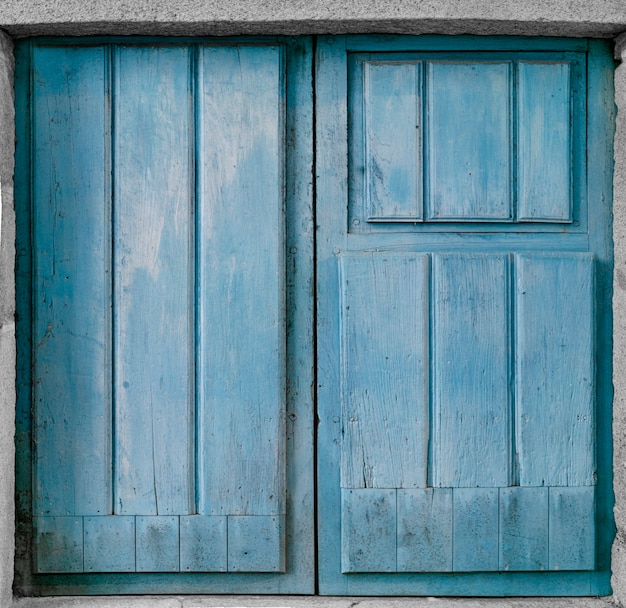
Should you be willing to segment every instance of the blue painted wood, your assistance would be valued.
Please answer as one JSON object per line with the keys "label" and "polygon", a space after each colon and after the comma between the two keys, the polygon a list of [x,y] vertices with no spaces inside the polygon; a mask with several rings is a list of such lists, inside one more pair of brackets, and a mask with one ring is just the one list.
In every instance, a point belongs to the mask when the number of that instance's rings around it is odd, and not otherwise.
{"label": "blue painted wood", "polygon": [[519,464],[519,483],[523,486],[582,486],[595,484],[594,399],[594,296],[593,257],[590,253],[564,254],[520,254],[516,256],[516,442]]}
{"label": "blue painted wood", "polygon": [[518,66],[518,112],[517,116],[518,150],[517,194],[518,202],[518,218],[522,221],[548,221],[567,222],[572,221],[572,181],[571,176],[572,162],[571,105],[571,71],[569,62],[520,62]]}
{"label": "blue painted wood", "polygon": [[34,567],[36,572],[41,573],[72,572],[83,572],[83,517],[61,517],[53,516],[51,517],[34,517],[35,539],[35,560]]}
{"label": "blue painted wood", "polygon": [[135,517],[129,516],[102,516],[100,517],[85,517],[83,522],[84,530],[84,572],[135,572]]}
{"label": "blue painted wood", "polygon": [[462,254],[438,254],[433,256],[432,383],[432,430],[430,476],[431,484],[436,487],[496,487],[508,485],[512,481],[511,462],[511,430],[509,392],[509,308],[508,301],[509,279],[509,261],[506,255]]}
{"label": "blue painted wood", "polygon": [[428,220],[505,221],[512,219],[511,196],[511,64],[507,62],[484,62],[474,61],[432,61],[427,63],[427,96],[428,118],[425,157],[429,159],[427,209]]}
{"label": "blue painted wood", "polygon": [[500,570],[522,571],[543,570],[548,569],[548,531],[549,527],[548,508],[548,487],[510,487],[500,489],[499,498],[499,545],[500,549],[499,566]]}
{"label": "blue painted wood", "polygon": [[198,299],[199,505],[200,514],[253,515],[273,515],[285,512],[285,352],[284,209],[282,160],[284,151],[282,110],[284,99],[280,48],[276,47],[241,47],[203,47],[199,57],[199,158]]}
{"label": "blue painted wood", "polygon": [[180,560],[179,555],[179,516],[137,516],[136,521],[136,566],[137,572],[175,572],[179,571]]}
{"label": "blue painted wood", "polygon": [[189,50],[180,47],[142,48],[121,48],[117,51],[115,69],[115,258],[114,330],[115,336],[115,512],[119,514],[161,515],[193,512],[193,355],[193,267],[191,253],[193,177],[191,159],[191,135]]}
{"label": "blue painted wood", "polygon": [[341,256],[342,326],[342,420],[341,483],[343,488],[406,488],[426,486],[428,435],[427,341],[428,337],[428,257],[424,255],[371,253]]}
{"label": "blue painted wood", "polygon": [[228,516],[228,572],[285,572],[285,518],[282,514],[277,516]]}
{"label": "blue painted wood", "polygon": [[87,48],[41,48],[33,51],[33,162],[37,170],[33,178],[34,250],[33,259],[33,326],[34,480],[34,514],[64,516],[111,513],[110,450],[110,342],[108,324],[110,316],[107,254],[109,249],[107,221],[110,201],[106,174],[107,94],[105,53],[102,47]]}
{"label": "blue painted wood", "polygon": [[377,61],[363,62],[363,88],[361,92],[363,105],[364,137],[362,141],[358,139],[353,143],[365,153],[364,180],[364,192],[368,221],[419,221],[423,216],[422,208],[421,143],[422,121],[421,112],[422,64],[417,62],[405,63],[388,63]]}
{"label": "blue painted wood", "polygon": [[227,516],[209,516],[193,515],[193,516],[180,516],[180,572],[227,572]]}
{"label": "blue painted wood", "polygon": [[397,525],[396,506],[396,489],[342,489],[341,494],[342,498],[341,513],[342,573],[396,572],[396,529]]}
{"label": "blue painted wood", "polygon": [[593,486],[563,488],[553,487],[549,489],[549,560],[550,568],[556,570],[592,570],[595,565],[595,491]]}
{"label": "blue painted wood", "polygon": [[453,513],[451,488],[426,488],[413,490],[397,490],[397,572],[452,572],[452,553]]}
{"label": "blue painted wood", "polygon": [[497,571],[499,567],[498,552],[499,541],[498,536],[498,516],[499,492],[497,488],[454,488],[453,493],[453,568],[454,572],[473,571]]}

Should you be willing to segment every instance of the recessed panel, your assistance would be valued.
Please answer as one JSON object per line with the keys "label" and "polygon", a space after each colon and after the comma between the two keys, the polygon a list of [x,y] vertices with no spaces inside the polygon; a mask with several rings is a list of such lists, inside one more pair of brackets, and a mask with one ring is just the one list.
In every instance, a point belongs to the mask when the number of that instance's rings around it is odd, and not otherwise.
{"label": "recessed panel", "polygon": [[510,221],[512,217],[511,192],[511,163],[512,149],[511,126],[511,62],[445,62],[428,62],[427,98],[428,106],[427,143],[425,155],[428,160],[428,180],[427,219],[434,221]]}

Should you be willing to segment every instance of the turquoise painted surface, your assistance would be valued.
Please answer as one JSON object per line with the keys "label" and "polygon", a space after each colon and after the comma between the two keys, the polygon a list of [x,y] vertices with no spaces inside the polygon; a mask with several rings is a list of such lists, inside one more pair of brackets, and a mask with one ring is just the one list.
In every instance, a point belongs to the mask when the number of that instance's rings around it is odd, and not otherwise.
{"label": "turquoise painted surface", "polygon": [[[39,492],[23,513],[25,546],[32,546],[35,569],[25,559],[19,575],[21,589],[49,593],[112,593],[175,591],[306,593],[313,591],[312,438],[312,252],[310,39],[270,39],[213,45],[192,41],[163,45],[129,39],[120,44],[74,47],[66,41],[24,43],[22,84],[34,90],[23,128],[38,134],[21,158],[34,157],[32,195],[35,255],[23,290],[33,290],[32,337],[42,345],[32,353],[37,384],[33,422],[25,415],[21,432],[34,432],[33,450],[25,449]],[[286,513],[287,487],[292,507]]]}
{"label": "turquoise painted surface", "polygon": [[[599,410],[610,416],[610,361],[598,358],[595,343],[610,336],[610,314],[597,308],[610,282],[610,214],[605,203],[611,177],[594,158],[594,175],[587,178],[585,125],[590,120],[610,166],[611,114],[600,98],[611,68],[608,50],[595,47],[588,60],[596,67],[585,75],[587,45],[581,41],[497,40],[346,36],[319,39],[316,68],[318,209],[317,268],[318,301],[318,488],[321,592],[326,594],[581,595],[609,593],[610,499],[610,445],[596,443],[584,426],[610,428],[596,417]],[[347,488],[344,465],[353,437],[351,421],[365,402],[346,390],[346,378],[367,378],[385,367],[374,358],[354,357],[348,345],[358,339],[359,353],[375,352],[382,336],[395,336],[395,319],[414,314],[417,309],[428,313],[428,485],[442,486],[409,490],[396,486],[396,515],[371,516],[382,491],[391,503],[393,486],[356,489]],[[378,115],[372,106],[390,85],[391,73],[407,73],[423,62],[424,76],[419,94],[424,96],[422,155],[401,136],[387,143],[407,151],[384,149],[384,158],[395,160],[400,171],[412,161],[423,184],[394,192],[393,201],[402,201],[404,210],[424,199],[424,221],[392,216],[368,222],[368,174],[359,145],[383,131],[384,110],[383,100]],[[407,291],[398,299],[393,277],[382,287],[371,270],[368,287],[346,285],[346,260],[393,257],[431,260],[426,285],[412,289],[405,268],[394,277]],[[527,471],[540,466],[550,433],[565,445],[579,410],[583,414],[570,451],[555,468],[557,477],[529,478]],[[522,432],[525,410],[532,402],[548,411],[537,434]],[[398,427],[378,424],[386,402],[367,417],[388,442]],[[369,66],[389,74],[374,94]],[[576,525],[586,530],[567,556],[565,549]],[[537,351],[547,362],[539,374],[523,361],[534,360]],[[561,337],[559,355],[539,326]],[[563,504],[558,527],[549,506],[553,499]],[[420,376],[406,371],[395,395]],[[398,347],[390,358],[406,351],[405,336],[389,340]],[[371,548],[365,561],[357,551],[364,538]],[[350,288],[361,297],[350,296],[350,318],[344,310]],[[359,509],[346,498],[359,491]],[[585,398],[595,385],[599,403]],[[544,276],[531,288],[534,273]],[[392,566],[395,537],[396,573]]]}

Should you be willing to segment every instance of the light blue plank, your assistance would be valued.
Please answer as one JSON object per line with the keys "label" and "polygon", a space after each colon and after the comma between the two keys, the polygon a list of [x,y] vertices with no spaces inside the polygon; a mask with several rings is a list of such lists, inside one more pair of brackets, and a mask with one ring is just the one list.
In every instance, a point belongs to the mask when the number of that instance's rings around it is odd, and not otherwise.
{"label": "light blue plank", "polygon": [[549,564],[551,570],[592,570],[595,566],[595,487],[590,486],[565,488],[550,487],[549,492]]}
{"label": "light blue plank", "polygon": [[283,149],[283,85],[279,47],[241,47],[201,48],[199,60],[199,242],[198,388],[199,402],[199,510],[200,514],[269,515],[284,513],[285,489],[285,312],[284,209],[282,175]]}
{"label": "light blue plank", "polygon": [[396,572],[396,490],[390,489],[342,489],[341,524],[342,554],[342,573],[369,572]]}
{"label": "light blue plank", "polygon": [[397,490],[397,572],[452,572],[452,543],[453,525],[452,488],[426,488],[414,490]]}
{"label": "light blue plank", "polygon": [[519,254],[516,260],[516,334],[516,411],[517,447],[519,462],[519,483],[523,486],[566,486],[591,485],[595,484],[594,351],[593,258],[591,254],[562,254],[549,255]]}
{"label": "light blue plank", "polygon": [[519,62],[518,67],[518,176],[517,180],[518,218],[522,221],[572,221],[571,147],[570,68],[569,63],[549,62]]}
{"label": "light blue plank", "polygon": [[180,47],[142,48],[119,48],[116,58],[115,153],[115,355],[116,435],[115,440],[116,514],[166,515],[192,513],[193,491],[193,340],[191,329],[194,322],[191,205],[193,191],[190,101],[189,50]]}
{"label": "light blue plank", "polygon": [[364,76],[363,81],[364,141],[356,144],[365,146],[365,185],[368,221],[414,221],[422,219],[421,97],[422,63],[404,63],[364,62],[363,67]]}
{"label": "light blue plank", "polygon": [[499,531],[500,553],[500,570],[522,571],[543,570],[548,569],[548,488],[518,487],[500,488],[500,510]]}
{"label": "light blue plank", "polygon": [[223,516],[205,516],[195,515],[180,517],[180,568],[181,572],[187,571],[192,572],[227,572],[227,518]]}
{"label": "light blue plank", "polygon": [[425,157],[429,159],[427,217],[432,220],[507,220],[511,218],[511,64],[507,62],[437,62],[428,62],[427,102],[428,106],[427,145]]}
{"label": "light blue plank", "polygon": [[426,486],[428,435],[428,385],[427,381],[428,337],[428,256],[423,254],[392,254],[374,253],[341,256],[342,317],[341,321],[342,403],[341,485],[345,488],[406,488]]}
{"label": "light blue plank", "polygon": [[511,452],[509,386],[509,311],[508,300],[509,278],[509,261],[506,255],[462,254],[438,254],[433,257],[433,401],[431,482],[434,487],[495,487],[508,485],[511,480]]}
{"label": "light blue plank", "polygon": [[179,516],[142,516],[136,518],[136,572],[179,572]]}
{"label": "light blue plank", "polygon": [[35,541],[35,573],[70,573],[83,571],[83,517],[34,517]]}
{"label": "light blue plank", "polygon": [[102,47],[82,48],[56,48],[34,49],[33,103],[34,159],[33,196],[34,232],[33,336],[34,354],[34,513],[50,515],[106,514],[111,512],[110,441],[110,343],[108,327],[110,316],[107,257],[109,252],[107,223],[110,197],[107,174],[107,94],[105,53]]}
{"label": "light blue plank", "polygon": [[498,535],[498,488],[454,488],[453,493],[454,528],[453,539],[453,568],[454,572],[473,571],[482,572],[497,571],[499,566],[498,553],[499,540]]}
{"label": "light blue plank", "polygon": [[135,572],[135,518],[131,516],[105,516],[103,517],[84,517],[84,566],[85,572]]}
{"label": "light blue plank", "polygon": [[285,516],[228,516],[228,572],[285,572]]}

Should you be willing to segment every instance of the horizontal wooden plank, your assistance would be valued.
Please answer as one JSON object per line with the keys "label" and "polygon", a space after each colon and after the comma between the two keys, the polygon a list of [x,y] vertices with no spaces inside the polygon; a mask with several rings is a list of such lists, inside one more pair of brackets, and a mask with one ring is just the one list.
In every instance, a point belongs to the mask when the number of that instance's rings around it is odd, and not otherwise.
{"label": "horizontal wooden plank", "polygon": [[342,489],[341,523],[342,573],[373,572],[396,572],[396,490],[388,489]]}
{"label": "horizontal wooden plank", "polygon": [[397,490],[397,572],[452,572],[452,547],[453,523],[452,488],[426,488],[411,490]]}
{"label": "horizontal wooden plank", "polygon": [[228,572],[285,572],[286,565],[285,546],[285,516],[228,516]]}
{"label": "horizontal wooden plank", "polygon": [[180,517],[180,572],[227,572],[227,518],[223,516],[209,516],[194,515]]}
{"label": "horizontal wooden plank", "polygon": [[70,573],[83,571],[83,517],[61,517],[53,516],[51,517],[34,517],[34,523],[35,535],[34,539],[35,559],[35,573]]}
{"label": "horizontal wooden plank", "polygon": [[136,568],[135,559],[135,517],[129,516],[106,516],[102,517],[84,517],[84,572],[134,572]]}
{"label": "horizontal wooden plank", "polygon": [[137,572],[179,572],[179,518],[175,516],[142,516],[136,518],[136,566]]}

